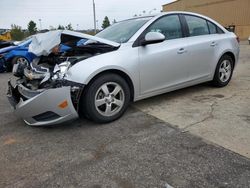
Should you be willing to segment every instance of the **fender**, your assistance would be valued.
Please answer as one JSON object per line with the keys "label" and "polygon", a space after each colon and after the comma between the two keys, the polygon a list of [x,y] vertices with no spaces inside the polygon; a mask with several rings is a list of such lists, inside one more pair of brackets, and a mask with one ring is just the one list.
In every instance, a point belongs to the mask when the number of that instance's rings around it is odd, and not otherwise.
{"label": "fender", "polygon": [[91,81],[94,77],[102,72],[112,70],[117,70],[122,72],[128,75],[132,82],[135,90],[134,93],[136,97],[140,90],[139,66],[138,53],[138,49],[132,48],[131,48],[127,50],[120,50],[107,53],[99,55],[89,58],[77,63],[69,69],[64,79],[74,82],[86,85]]}
{"label": "fender", "polygon": [[25,58],[30,62],[36,57],[36,56],[31,53],[30,54],[27,50],[17,49],[19,50],[14,50],[8,53],[10,54],[6,55],[6,60],[9,61],[15,57],[17,56],[21,56]]}

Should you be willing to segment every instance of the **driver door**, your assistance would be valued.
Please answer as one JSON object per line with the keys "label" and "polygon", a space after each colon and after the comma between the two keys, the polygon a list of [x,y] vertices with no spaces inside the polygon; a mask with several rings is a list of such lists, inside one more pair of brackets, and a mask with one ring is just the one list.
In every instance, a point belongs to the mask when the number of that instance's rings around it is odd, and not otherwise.
{"label": "driver door", "polygon": [[173,15],[168,15],[160,18],[156,21],[147,29],[146,33],[151,32],[159,32],[163,34],[166,38],[166,40],[160,43],[145,45],[147,46],[140,46],[139,49],[140,78],[141,82],[141,94],[146,95],[152,93],[159,92],[163,91],[172,86],[176,86],[184,82],[188,81],[188,71],[187,67],[188,66],[186,59],[187,59],[186,40],[183,36],[182,29],[179,17],[176,13]]}

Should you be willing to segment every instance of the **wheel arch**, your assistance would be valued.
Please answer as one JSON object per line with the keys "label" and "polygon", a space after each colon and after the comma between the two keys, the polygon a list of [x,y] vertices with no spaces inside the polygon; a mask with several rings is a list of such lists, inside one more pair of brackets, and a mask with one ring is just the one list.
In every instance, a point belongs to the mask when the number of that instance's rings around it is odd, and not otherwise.
{"label": "wheel arch", "polygon": [[31,60],[30,54],[27,50],[23,50],[19,49],[20,50],[15,50],[11,51],[11,60],[12,60],[17,57],[21,57],[24,58],[30,62],[31,62],[32,58]]}
{"label": "wheel arch", "polygon": [[217,61],[217,65],[221,59],[226,55],[227,55],[232,58],[233,62],[233,69],[235,67],[236,59],[236,58],[233,52],[229,51],[227,51],[223,53],[220,57],[218,63]]}
{"label": "wheel arch", "polygon": [[134,99],[135,90],[133,82],[131,78],[128,74],[121,70],[117,69],[109,69],[107,70],[102,70],[102,71],[98,73],[90,79],[89,80],[87,84],[87,87],[96,79],[101,76],[105,74],[107,74],[111,73],[116,74],[122,77],[127,83],[129,87],[131,96],[130,101],[133,101]]}
{"label": "wheel arch", "polygon": [[24,58],[30,63],[31,61],[29,57],[28,59],[28,57],[21,54],[19,55],[13,55],[9,60],[9,62],[11,62],[16,58],[21,58],[19,57]]}
{"label": "wheel arch", "polygon": [[213,75],[213,79],[214,78],[216,71],[218,65],[222,58],[227,55],[232,58],[233,62],[233,69],[234,69],[236,61],[236,58],[233,52],[230,51],[226,51],[223,53],[222,54],[218,60],[214,69]]}

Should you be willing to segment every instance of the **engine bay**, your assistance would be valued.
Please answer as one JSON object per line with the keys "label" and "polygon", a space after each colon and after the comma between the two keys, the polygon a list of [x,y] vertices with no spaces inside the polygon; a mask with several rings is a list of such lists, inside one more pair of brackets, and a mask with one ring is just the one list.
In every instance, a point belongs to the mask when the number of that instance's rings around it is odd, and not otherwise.
{"label": "engine bay", "polygon": [[110,52],[119,48],[111,46],[106,44],[91,42],[82,46],[78,46],[76,45],[80,38],[72,38],[72,36],[68,37],[62,38],[63,45],[67,45],[71,48],[65,52],[61,53],[52,53],[47,56],[42,56],[33,60],[30,64],[24,64],[20,63],[13,66],[13,72],[14,76],[19,78],[19,82],[28,89],[33,90],[56,88],[65,85],[64,77],[68,69],[72,66],[82,61],[91,57]]}

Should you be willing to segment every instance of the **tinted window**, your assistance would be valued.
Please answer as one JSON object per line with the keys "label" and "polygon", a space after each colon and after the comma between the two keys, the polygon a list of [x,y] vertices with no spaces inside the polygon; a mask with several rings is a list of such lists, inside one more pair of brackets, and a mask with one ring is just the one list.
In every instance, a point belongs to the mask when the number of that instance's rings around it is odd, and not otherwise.
{"label": "tinted window", "polygon": [[217,31],[219,34],[223,34],[225,32],[223,30],[218,27],[217,26]]}
{"label": "tinted window", "polygon": [[166,16],[159,19],[150,26],[147,30],[147,32],[159,32],[163,34],[166,38],[167,40],[179,38],[182,38],[182,33],[180,21],[178,15],[168,15],[170,16]]}
{"label": "tinted window", "polygon": [[210,33],[211,34],[216,34],[217,32],[217,26],[216,26],[212,23],[208,21],[208,25]]}
{"label": "tinted window", "polygon": [[205,35],[209,34],[208,26],[206,20],[198,17],[194,16],[185,15],[185,16],[187,23],[189,31],[190,36],[194,36]]}

